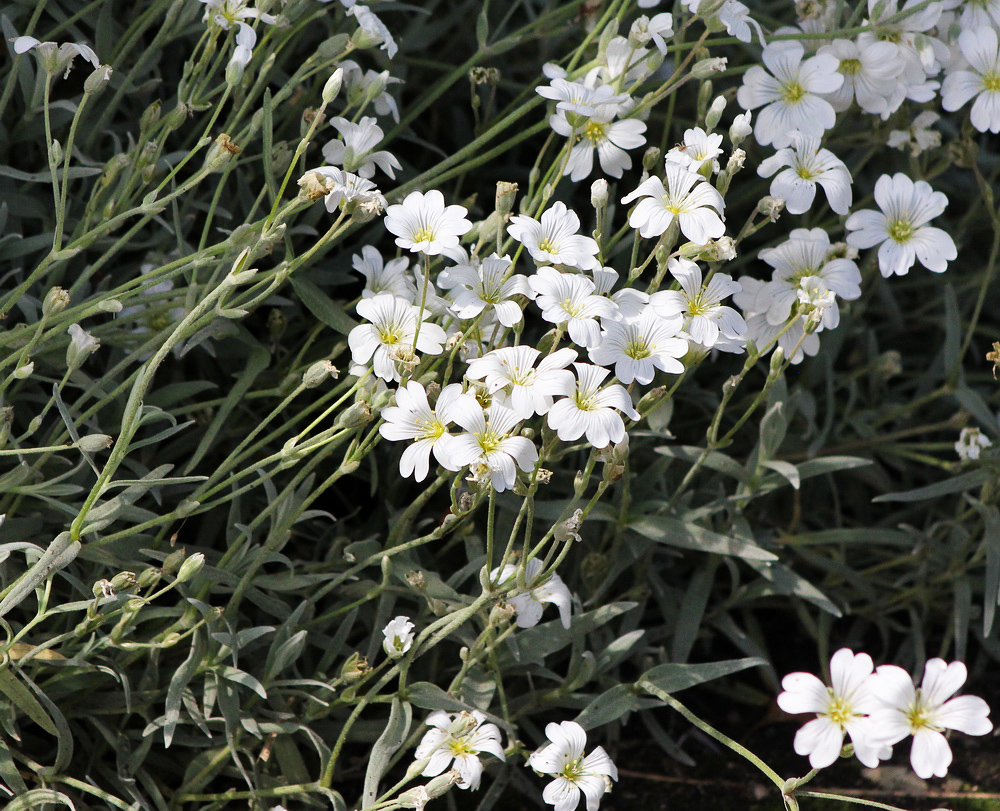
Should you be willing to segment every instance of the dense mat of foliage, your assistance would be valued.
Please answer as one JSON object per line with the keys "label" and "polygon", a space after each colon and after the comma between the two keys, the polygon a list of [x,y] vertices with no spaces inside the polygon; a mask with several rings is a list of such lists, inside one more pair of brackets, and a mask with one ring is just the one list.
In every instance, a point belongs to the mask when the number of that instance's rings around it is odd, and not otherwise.
{"label": "dense mat of foliage", "polygon": [[773,705],[810,719],[793,744],[817,770],[852,752],[869,767],[894,756],[926,778],[945,775],[952,757],[943,730],[990,734],[987,704],[957,690],[995,678],[1000,657],[1000,435],[997,138],[1000,125],[1000,4],[994,0],[773,0],[503,0],[332,0],[6,0],[0,17],[9,57],[0,70],[0,795],[9,808],[364,808],[587,806],[592,810],[617,779],[616,743],[627,734],[691,764],[691,725],[758,764],[788,808],[820,802],[693,713],[674,694],[700,684],[749,714]]}

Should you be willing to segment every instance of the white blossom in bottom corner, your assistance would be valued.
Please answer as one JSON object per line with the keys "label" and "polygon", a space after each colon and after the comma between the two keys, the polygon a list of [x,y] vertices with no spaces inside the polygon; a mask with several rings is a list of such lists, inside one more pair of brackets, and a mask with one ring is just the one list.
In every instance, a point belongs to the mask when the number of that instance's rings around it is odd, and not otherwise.
{"label": "white blossom in bottom corner", "polygon": [[430,759],[421,774],[425,776],[436,776],[451,768],[458,772],[460,778],[457,783],[458,788],[475,790],[479,788],[483,767],[479,755],[486,752],[504,761],[505,757],[499,729],[494,723],[486,723],[485,714],[475,711],[452,714],[441,711],[434,712],[426,719],[426,724],[432,727],[423,737],[414,754],[416,760]]}
{"label": "white blossom in bottom corner", "polygon": [[573,811],[578,805],[581,792],[586,798],[587,811],[597,811],[601,798],[611,787],[611,780],[617,781],[618,775],[615,765],[602,747],[598,746],[589,755],[585,755],[586,733],[580,725],[572,721],[565,721],[558,724],[550,722],[545,728],[549,741],[529,757],[528,765],[537,772],[556,777],[543,791],[543,800],[554,807],[554,811]]}
{"label": "white blossom in bottom corner", "polygon": [[884,665],[877,668],[873,681],[873,692],[883,706],[870,715],[871,722],[882,742],[891,746],[912,735],[913,739],[910,756],[911,765],[918,778],[927,779],[933,776],[944,777],[952,760],[952,752],[943,733],[950,729],[974,736],[982,736],[992,731],[993,725],[989,718],[990,708],[981,697],[965,695],[951,698],[967,680],[967,668],[962,662],[947,663],[938,657],[927,661],[920,687],[915,687],[909,673],[895,665]]}

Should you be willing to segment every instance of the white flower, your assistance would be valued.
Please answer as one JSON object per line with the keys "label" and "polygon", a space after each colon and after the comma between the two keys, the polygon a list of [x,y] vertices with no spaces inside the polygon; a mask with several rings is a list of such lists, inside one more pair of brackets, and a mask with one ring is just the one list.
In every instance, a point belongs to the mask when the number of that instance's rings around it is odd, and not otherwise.
{"label": "white flower", "polygon": [[762,58],[770,73],[758,65],[752,66],[744,76],[744,81],[737,93],[737,101],[747,110],[765,107],[758,113],[754,132],[756,139],[762,146],[772,144],[777,148],[789,145],[792,130],[799,130],[808,135],[820,136],[835,124],[836,114],[830,103],[819,95],[833,92],[843,84],[843,76],[837,72],[838,59],[830,54],[819,54],[803,61],[804,49],[801,43],[796,41],[782,41],[769,44],[763,49]]}
{"label": "white flower", "polygon": [[47,72],[54,74],[64,71],[64,79],[68,76],[75,58],[82,57],[91,63],[96,70],[100,65],[99,58],[92,48],[82,43],[63,43],[58,45],[54,42],[43,42],[31,36],[18,36],[13,43],[13,48],[16,54],[22,54],[32,49],[40,63]]}
{"label": "white flower", "polygon": [[699,127],[685,130],[682,143],[668,151],[665,157],[666,161],[676,163],[693,172],[699,172],[706,163],[714,170],[718,170],[717,156],[722,153],[721,144],[724,136],[717,133],[709,134]]}
{"label": "white flower", "polygon": [[577,357],[576,351],[568,348],[561,349],[543,358],[536,369],[534,365],[541,353],[533,347],[521,345],[493,350],[482,357],[471,361],[465,376],[472,380],[485,379],[487,390],[491,395],[503,391],[505,404],[521,419],[527,419],[536,414],[542,415],[548,412],[553,403],[553,396],[561,394],[572,381],[572,373],[564,368]]}
{"label": "white flower", "polygon": [[955,450],[962,461],[978,460],[982,451],[992,446],[992,441],[977,428],[967,428],[962,429],[959,439],[954,445]]}
{"label": "white flower", "polygon": [[[347,337],[352,353],[352,359],[355,364],[366,364],[372,359],[376,376],[388,381],[402,379],[395,361],[412,359],[414,350],[430,354],[440,354],[447,337],[443,329],[434,323],[421,322],[417,336],[418,317],[427,318],[428,312],[421,313],[420,308],[403,299],[384,292],[371,298],[363,298],[357,305],[357,313],[370,322],[353,328]],[[417,342],[414,347],[413,342],[415,337]]]}
{"label": "white flower", "polygon": [[688,346],[685,340],[675,337],[680,328],[682,321],[679,317],[669,320],[659,317],[650,307],[633,322],[607,322],[603,331],[601,343],[589,351],[590,359],[598,365],[607,367],[614,364],[615,376],[622,382],[627,384],[636,381],[643,385],[651,382],[657,368],[669,373],[681,373],[684,367],[680,360],[687,352]]}
{"label": "white flower", "polygon": [[996,28],[1000,26],[1000,0],[964,0],[964,2],[956,3],[962,10],[959,25],[964,30],[975,30],[990,27]]}
{"label": "white flower", "polygon": [[883,706],[870,714],[871,721],[882,742],[892,746],[911,734],[913,738],[910,756],[911,765],[917,776],[926,779],[933,776],[944,777],[952,760],[952,753],[943,732],[950,729],[976,736],[987,735],[994,728],[988,717],[990,709],[984,700],[975,696],[950,697],[966,682],[967,670],[962,662],[947,663],[938,657],[927,661],[920,688],[915,688],[910,676],[905,670],[893,665],[884,665],[877,668],[873,683],[873,691]]}
{"label": "white flower", "polygon": [[472,223],[464,217],[468,212],[465,207],[458,205],[445,206],[442,192],[432,189],[425,194],[418,191],[410,192],[401,204],[392,205],[387,208],[384,223],[386,229],[396,236],[395,245],[414,252],[422,252],[431,256],[443,253],[448,256],[454,256],[459,247],[459,237],[472,229]]}
{"label": "white flower", "polygon": [[786,675],[782,681],[783,692],[777,696],[778,706],[788,714],[815,713],[816,718],[806,723],[796,734],[793,748],[798,755],[809,755],[810,766],[815,769],[824,768],[834,763],[840,755],[845,733],[850,736],[858,759],[871,769],[878,765],[880,754],[887,756],[891,753],[872,737],[873,727],[867,715],[881,706],[873,692],[871,678],[874,668],[871,657],[865,653],[856,654],[843,647],[832,656],[830,664],[831,686],[827,686],[811,673],[797,672]]}
{"label": "white flower", "polygon": [[471,465],[473,478],[478,481],[489,479],[496,492],[502,492],[513,487],[516,477],[516,466],[526,473],[532,471],[538,459],[537,450],[531,441],[524,437],[513,435],[520,421],[516,413],[510,409],[494,402],[486,412],[477,402],[469,403],[464,402],[454,411],[453,420],[467,431],[456,436],[449,446],[450,469],[458,469]]}
{"label": "white flower", "polygon": [[[572,595],[562,579],[554,573],[543,580],[540,576],[542,569],[542,562],[534,558],[529,560],[525,568],[525,580],[528,591],[507,598],[509,602],[516,612],[516,626],[522,628],[534,627],[541,620],[545,604],[555,604],[559,611],[561,623],[567,630],[570,626]],[[494,569],[490,574],[490,580],[494,582],[498,588],[512,586],[517,573],[517,567],[511,563],[501,568]]]}
{"label": "white flower", "polygon": [[342,60],[338,67],[344,71],[343,80],[347,101],[351,107],[358,107],[369,100],[378,115],[391,115],[398,124],[399,114],[397,102],[386,89],[388,84],[400,84],[403,80],[391,76],[388,71],[377,72],[371,68],[364,72],[354,60]]}
{"label": "white flower", "polygon": [[933,124],[940,119],[940,115],[932,111],[923,111],[916,116],[908,129],[891,131],[887,142],[888,146],[899,149],[907,148],[912,156],[916,156],[929,149],[938,147],[941,143],[941,133],[931,128]]}
{"label": "white flower", "polygon": [[643,291],[630,287],[625,287],[615,292],[611,292],[619,277],[618,272],[610,267],[599,267],[592,270],[596,295],[609,297],[617,308],[617,312],[611,315],[601,317],[616,320],[630,320],[639,316],[649,301],[649,296]]}
{"label": "white flower", "polygon": [[382,129],[378,126],[374,117],[363,116],[358,123],[354,123],[343,117],[336,116],[330,119],[330,123],[340,132],[343,140],[334,139],[325,144],[322,150],[323,157],[331,164],[341,165],[347,170],[367,179],[374,175],[376,166],[391,178],[395,178],[394,170],[403,168],[394,156],[387,151],[370,151],[385,137]]}
{"label": "white flower", "polygon": [[958,37],[959,48],[972,70],[955,70],[946,76],[941,89],[941,104],[946,111],[956,111],[975,97],[970,116],[971,123],[980,132],[1000,133],[1000,48],[996,30],[991,27],[984,27],[977,30],[966,29]]}
{"label": "white flower", "polygon": [[621,202],[627,204],[638,198],[643,197],[629,215],[629,226],[638,229],[641,236],[645,238],[662,235],[676,218],[681,231],[687,239],[699,245],[707,244],[710,239],[721,237],[725,232],[725,226],[721,217],[725,204],[720,193],[705,181],[703,177],[673,162],[665,162],[665,182],[654,176],[641,183],[638,188],[623,198]]}
{"label": "white flower", "polygon": [[743,311],[747,326],[747,338],[753,341],[760,351],[770,350],[776,341],[777,346],[781,347],[788,361],[794,365],[801,363],[805,356],[815,356],[819,349],[819,337],[817,333],[805,334],[806,317],[802,316],[795,319],[788,328],[784,323],[773,324],[769,321],[770,295],[761,293],[769,284],[752,277],[740,277],[739,282],[743,291],[734,295],[734,301]]}
{"label": "white flower", "polygon": [[394,659],[399,658],[409,651],[414,640],[413,630],[415,626],[410,622],[409,617],[400,615],[396,617],[387,624],[383,630],[383,648],[388,657]]}
{"label": "white flower", "polygon": [[413,303],[416,296],[416,288],[409,274],[409,260],[405,257],[394,258],[385,263],[379,251],[371,245],[364,245],[360,255],[356,254],[352,256],[352,267],[366,278],[365,288],[362,293],[362,298],[370,298],[382,293],[388,293]]}
{"label": "white flower", "polygon": [[762,177],[768,177],[777,173],[770,185],[770,194],[785,201],[786,209],[793,214],[805,213],[811,208],[815,197],[817,184],[823,188],[831,208],[836,214],[847,215],[852,201],[851,176],[844,163],[827,149],[821,149],[818,137],[805,135],[798,131],[791,133],[791,146],[780,149],[776,154],[762,161],[758,168],[758,174]]}
{"label": "white flower", "polygon": [[[673,19],[671,13],[659,13],[648,19],[645,24],[645,30],[648,35],[657,49],[661,53],[665,55],[667,50],[666,40],[674,35],[673,26]],[[644,17],[640,17],[639,20],[644,20]]]}
{"label": "white flower", "polygon": [[461,777],[457,784],[460,789],[478,790],[483,767],[478,755],[485,752],[505,761],[500,732],[495,724],[487,723],[485,715],[477,710],[455,714],[436,711],[427,718],[426,724],[432,727],[424,736],[414,752],[414,760],[430,759],[421,774],[425,776],[436,776],[449,769],[456,769]]}
{"label": "white flower", "polygon": [[557,101],[556,110],[571,114],[570,119],[574,125],[580,123],[580,119],[596,115],[605,115],[611,117],[619,110],[622,104],[628,101],[628,96],[624,94],[616,94],[611,86],[606,83],[594,88],[579,82],[572,82],[562,78],[554,78],[550,85],[536,87],[536,92],[545,98]]}
{"label": "white flower", "polygon": [[855,99],[860,108],[866,112],[880,115],[888,111],[890,98],[896,91],[898,77],[905,67],[895,43],[878,40],[869,42],[838,39],[818,49],[820,54],[827,54],[839,60],[838,72],[845,78],[840,87],[824,95],[836,112],[846,111]]}
{"label": "white flower", "polygon": [[373,206],[376,213],[381,213],[386,208],[386,200],[372,181],[341,169],[335,166],[323,166],[311,171],[326,178],[326,186],[329,190],[324,199],[327,210],[332,213],[338,208],[353,211],[352,204],[364,207]]}
{"label": "white flower", "polygon": [[627,391],[622,385],[614,384],[601,388],[603,382],[609,373],[608,369],[583,363],[574,363],[578,380],[570,379],[558,393],[566,396],[554,404],[549,412],[547,420],[549,427],[557,431],[558,438],[568,442],[575,441],[585,434],[589,443],[596,448],[604,448],[611,444],[620,442],[627,437],[620,411],[633,420],[638,420],[640,416],[633,406]]}
{"label": "white flower", "polygon": [[730,35],[745,43],[749,43],[752,39],[751,28],[756,31],[760,43],[764,45],[764,36],[760,25],[749,16],[749,8],[737,0],[725,0],[717,13],[720,20]]}
{"label": "white flower", "polygon": [[472,395],[463,393],[461,384],[451,384],[442,389],[433,410],[429,405],[424,386],[413,379],[395,393],[395,405],[384,409],[381,416],[385,421],[379,428],[380,434],[389,441],[415,440],[403,453],[400,462],[400,474],[404,477],[414,476],[416,481],[423,481],[428,474],[431,451],[442,466],[450,470],[457,470],[461,467],[452,467],[447,445],[455,438],[447,430],[453,420],[456,404],[473,400]]}
{"label": "white flower", "polygon": [[916,260],[934,272],[946,271],[948,261],[957,258],[957,249],[951,237],[943,230],[925,224],[942,213],[947,205],[947,198],[943,193],[934,191],[925,181],[913,181],[901,172],[892,176],[883,175],[876,181],[874,192],[875,200],[881,211],[867,209],[855,212],[846,220],[845,227],[851,232],[847,238],[848,245],[858,248],[870,248],[879,243],[879,266],[883,276],[905,275]]}
{"label": "white flower", "polygon": [[[845,258],[830,258],[830,244],[828,235],[822,228],[809,229],[794,229],[786,242],[772,248],[761,249],[758,256],[774,269],[771,280],[761,288],[756,297],[755,311],[766,314],[767,320],[774,325],[782,325],[787,321],[795,304],[799,301],[804,282],[813,277],[820,279],[827,290],[846,300],[854,300],[861,296],[861,275],[855,261]],[[834,303],[823,310],[821,328],[835,328],[839,323],[839,308]]]}
{"label": "white flower", "polygon": [[604,793],[610,790],[610,779],[617,781],[618,776],[616,767],[602,747],[598,746],[589,755],[585,755],[586,733],[580,725],[572,721],[564,721],[559,724],[549,723],[546,727],[546,735],[549,741],[529,757],[528,765],[537,772],[554,776],[555,780],[547,785],[543,792],[543,801],[554,806],[554,811],[573,811],[578,805],[581,792],[586,798],[587,811],[596,811]]}
{"label": "white flower", "polygon": [[273,24],[277,21],[273,15],[264,13],[254,8],[247,6],[247,0],[198,0],[206,5],[205,13],[203,18],[206,22],[210,21],[224,30],[228,30],[231,25],[238,25],[249,19],[259,19],[262,23]]}
{"label": "white flower", "polygon": [[557,202],[543,213],[539,221],[525,215],[512,216],[507,231],[515,239],[523,244],[537,264],[559,264],[577,267],[586,270],[598,265],[596,255],[600,250],[595,240],[577,233],[580,227],[579,217],[562,202]]}
{"label": "white flower", "polygon": [[600,332],[596,318],[614,318],[618,308],[607,298],[595,294],[595,283],[590,279],[576,273],[563,273],[551,267],[542,267],[527,281],[536,294],[535,303],[541,310],[542,319],[558,325],[566,324],[571,338],[580,347],[593,347],[600,341]]}
{"label": "white flower", "polygon": [[722,335],[732,341],[745,341],[746,325],[741,315],[731,307],[721,304],[722,300],[740,291],[741,287],[727,274],[717,273],[712,276],[707,286],[703,288],[701,268],[694,262],[683,258],[669,258],[667,268],[680,285],[680,290],[659,291],[650,295],[649,303],[655,313],[662,318],[675,319],[679,316],[683,317],[683,328],[691,337],[693,341],[707,348],[713,347]]}
{"label": "white flower", "polygon": [[398,51],[398,47],[386,26],[367,6],[357,4],[348,9],[347,14],[355,17],[359,27],[360,39],[356,34],[354,44],[360,48],[366,48],[378,44],[391,60]]}
{"label": "white flower", "polygon": [[609,176],[620,178],[624,170],[631,169],[631,159],[625,150],[641,147],[646,141],[644,134],[647,124],[635,118],[613,121],[611,116],[593,116],[582,125],[575,127],[567,121],[564,112],[560,111],[550,117],[550,125],[556,133],[576,140],[563,173],[569,175],[572,181],[578,182],[591,174],[593,167],[593,156],[596,149],[602,170]]}
{"label": "white flower", "polygon": [[516,294],[531,298],[533,294],[525,276],[518,274],[508,276],[512,264],[509,256],[499,257],[495,253],[485,259],[478,267],[467,264],[461,264],[442,271],[438,278],[438,286],[444,289],[453,288],[451,309],[461,320],[474,318],[488,308],[493,309],[499,322],[506,327],[512,327],[523,319],[520,305],[513,298]]}

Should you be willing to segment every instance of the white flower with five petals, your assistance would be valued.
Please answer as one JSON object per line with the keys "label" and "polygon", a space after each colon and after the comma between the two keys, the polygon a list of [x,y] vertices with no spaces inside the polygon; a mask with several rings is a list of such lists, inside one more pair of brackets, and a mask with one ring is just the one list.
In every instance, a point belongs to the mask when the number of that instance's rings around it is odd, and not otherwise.
{"label": "white flower with five petals", "polygon": [[577,722],[565,721],[559,724],[549,723],[546,727],[546,734],[549,741],[529,757],[528,765],[537,772],[550,775],[556,778],[543,789],[543,801],[554,806],[554,811],[572,811],[578,806],[581,793],[585,796],[587,811],[597,811],[602,796],[610,789],[610,780],[618,780],[618,774],[615,765],[602,747],[598,746],[588,756],[585,752],[587,734]]}
{"label": "white flower with five petals", "polygon": [[432,712],[425,723],[432,728],[423,736],[414,753],[415,760],[430,760],[420,774],[432,777],[440,774],[449,769],[457,770],[460,777],[457,785],[460,789],[477,790],[480,784],[483,767],[479,755],[487,752],[505,762],[500,732],[495,724],[486,722],[486,716],[478,710],[451,714],[441,711]]}
{"label": "white flower with five petals", "polygon": [[471,360],[465,376],[471,380],[484,380],[488,392],[492,395],[502,395],[503,403],[522,419],[527,419],[536,414],[543,415],[549,411],[553,401],[553,396],[564,393],[567,383],[572,382],[572,373],[564,368],[577,357],[576,350],[564,348],[544,357],[538,365],[534,365],[541,353],[533,347],[521,345],[496,349],[479,358]]}
{"label": "white flower with five petals", "polygon": [[587,277],[573,273],[563,273],[551,267],[543,267],[527,280],[536,295],[535,303],[540,309],[543,320],[559,325],[565,324],[573,342],[582,347],[593,347],[600,342],[600,330],[596,318],[616,318],[617,307],[609,298],[595,294],[595,283]]}
{"label": "white flower with five petals", "polygon": [[600,249],[594,239],[577,234],[580,227],[579,217],[562,202],[557,202],[544,212],[539,221],[525,215],[512,216],[507,231],[515,239],[523,244],[537,264],[559,264],[577,267],[586,270],[598,265],[596,256]]}
{"label": "white flower with five petals", "polygon": [[683,328],[694,342],[708,348],[713,347],[721,336],[732,341],[745,342],[746,325],[744,319],[734,308],[721,304],[724,299],[740,291],[742,287],[727,274],[717,273],[712,276],[707,286],[703,287],[701,269],[695,262],[682,258],[669,258],[667,268],[680,285],[680,290],[659,291],[650,295],[649,304],[657,315],[667,319],[674,319],[678,316],[684,317]]}
{"label": "white flower with five petals", "polygon": [[437,190],[431,190],[425,194],[419,191],[410,192],[401,204],[392,205],[387,208],[384,223],[386,229],[396,236],[395,245],[413,252],[421,252],[430,256],[441,254],[455,258],[464,256],[459,247],[459,237],[472,229],[472,223],[464,216],[469,212],[465,207],[458,205],[445,206],[443,194]]}
{"label": "white flower with five petals", "polygon": [[725,228],[721,215],[725,205],[721,194],[698,174],[676,163],[666,161],[664,181],[655,176],[649,178],[621,200],[624,205],[642,197],[629,216],[629,226],[638,229],[641,236],[647,238],[662,235],[674,220],[678,221],[680,230],[689,241],[704,246],[711,239],[724,236]]}
{"label": "white flower with five petals", "polygon": [[[545,604],[556,605],[559,611],[561,623],[567,630],[570,626],[572,595],[562,579],[554,573],[544,579],[540,576],[543,568],[540,560],[532,558],[525,567],[524,573],[527,591],[506,598],[515,611],[517,627],[524,628],[534,627],[542,618]],[[494,569],[490,574],[490,580],[496,584],[497,588],[512,587],[517,574],[517,566],[510,563],[500,568]]]}
{"label": "white flower with five petals", "polygon": [[781,149],[774,155],[762,161],[758,168],[758,174],[762,177],[775,176],[770,185],[770,194],[784,200],[787,211],[793,214],[806,213],[812,206],[815,198],[817,185],[824,189],[831,209],[837,214],[846,215],[852,202],[851,175],[843,162],[827,149],[820,148],[819,137],[805,135],[798,131],[791,133],[791,145]]}
{"label": "white flower with five petals", "polygon": [[574,363],[577,379],[568,381],[559,393],[566,396],[554,404],[548,414],[548,425],[556,431],[560,440],[567,442],[575,441],[585,435],[592,446],[599,449],[621,442],[627,437],[622,414],[633,420],[638,420],[640,416],[633,406],[627,390],[618,383],[600,387],[610,372],[603,367],[582,363]]}

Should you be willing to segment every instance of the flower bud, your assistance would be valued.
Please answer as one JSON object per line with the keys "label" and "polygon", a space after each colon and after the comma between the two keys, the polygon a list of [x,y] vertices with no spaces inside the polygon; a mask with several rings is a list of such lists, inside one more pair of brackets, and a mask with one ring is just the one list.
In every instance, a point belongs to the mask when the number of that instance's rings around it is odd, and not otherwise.
{"label": "flower bud", "polygon": [[645,414],[652,410],[666,395],[667,391],[667,386],[659,386],[644,394],[640,399],[635,409],[641,414]]}
{"label": "flower bud", "polygon": [[110,435],[102,434],[91,434],[83,436],[75,443],[77,448],[83,452],[90,453],[95,453],[109,448],[113,443],[113,439]]}
{"label": "flower bud", "polygon": [[133,588],[137,585],[137,577],[132,571],[123,571],[113,576],[110,581],[110,585],[115,592]]}
{"label": "flower bud", "polygon": [[751,124],[752,114],[749,110],[736,116],[729,130],[729,137],[734,147],[737,146],[753,132]]}
{"label": "flower bud", "polygon": [[783,364],[785,355],[784,350],[781,346],[777,346],[772,353],[769,363],[769,378],[772,379],[776,378],[780,372]]}
{"label": "flower bud", "polygon": [[137,586],[141,589],[147,589],[155,585],[159,580],[161,576],[161,571],[155,568],[149,567],[139,574],[137,581]]}
{"label": "flower bud", "polygon": [[165,126],[168,131],[174,131],[183,125],[186,121],[190,113],[189,107],[181,101],[166,117],[164,121]]}
{"label": "flower bud", "polygon": [[186,550],[182,547],[170,553],[164,560],[161,566],[162,572],[166,574],[172,574],[180,567],[184,560],[186,555]]}
{"label": "flower bud", "polygon": [[717,126],[726,107],[726,101],[725,97],[720,95],[716,97],[709,108],[705,118],[706,130],[712,130]]}
{"label": "flower bud", "polygon": [[161,114],[161,101],[158,99],[153,102],[145,109],[140,118],[140,132],[146,133],[150,130],[159,122]]}
{"label": "flower bud", "polygon": [[113,69],[107,65],[99,65],[87,78],[84,82],[84,93],[87,95],[96,95],[103,91],[113,73]]}
{"label": "flower bud", "polygon": [[322,99],[324,104],[330,104],[336,99],[340,92],[342,86],[344,73],[343,68],[338,67],[328,79],[325,84],[322,91]]}
{"label": "flower bud", "polygon": [[663,152],[657,147],[651,146],[645,150],[642,160],[642,166],[647,172],[651,172],[659,166]]}
{"label": "flower bud", "polygon": [[59,141],[54,138],[49,150],[49,156],[50,162],[58,165],[61,163],[64,155],[63,150]]}
{"label": "flower bud", "polygon": [[13,377],[18,380],[24,380],[31,376],[34,370],[34,362],[30,362],[15,369],[13,373]]}
{"label": "flower bud", "polygon": [[330,378],[337,379],[339,375],[339,370],[328,360],[322,360],[314,363],[303,373],[302,380],[302,385],[306,388],[314,388],[320,385]]}
{"label": "flower bud", "polygon": [[511,213],[513,209],[515,200],[518,190],[518,184],[513,182],[499,181],[496,186],[495,205],[495,211],[503,217],[505,217]]}
{"label": "flower bud", "polygon": [[342,412],[336,421],[336,427],[350,429],[363,427],[369,423],[373,418],[372,410],[368,403],[362,402],[356,402]]}
{"label": "flower bud", "polygon": [[105,299],[97,303],[97,311],[108,313],[116,314],[122,311],[123,306],[120,300],[116,299]]}
{"label": "flower bud", "polygon": [[197,575],[205,565],[205,557],[203,553],[196,553],[185,560],[181,565],[176,577],[176,581],[181,583],[189,581]]}
{"label": "flower bud", "polygon": [[88,333],[78,324],[72,324],[67,331],[71,337],[71,341],[67,347],[66,360],[67,367],[72,371],[78,369],[92,353],[100,347],[100,341]]}
{"label": "flower bud", "polygon": [[199,501],[191,499],[183,499],[174,511],[174,515],[179,518],[183,518],[188,516],[194,512],[202,504]]}
{"label": "flower bud", "polygon": [[726,57],[711,57],[697,61],[691,69],[691,75],[693,79],[700,80],[706,79],[725,69],[728,61]]}
{"label": "flower bud", "polygon": [[591,202],[593,207],[597,210],[603,209],[607,204],[609,196],[609,186],[607,180],[600,178],[591,183]]}

